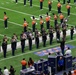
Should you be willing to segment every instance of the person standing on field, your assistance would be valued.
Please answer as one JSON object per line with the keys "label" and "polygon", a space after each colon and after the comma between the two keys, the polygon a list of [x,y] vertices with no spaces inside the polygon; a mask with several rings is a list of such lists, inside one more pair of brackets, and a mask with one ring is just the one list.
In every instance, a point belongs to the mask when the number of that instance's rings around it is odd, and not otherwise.
{"label": "person standing on field", "polygon": [[67,15],[69,18],[70,14],[70,5],[68,1],[67,3],[67,7],[66,5],[67,11]]}
{"label": "person standing on field", "polygon": [[43,1],[45,0],[40,0],[40,9],[43,9]]}
{"label": "person standing on field", "polygon": [[27,28],[28,24],[25,18],[24,19],[24,24],[23,22],[24,32],[27,32]]}
{"label": "person standing on field", "polygon": [[4,12],[4,23],[5,29],[8,29],[7,22],[8,18],[6,14],[6,12]]}
{"label": "person standing on field", "polygon": [[57,5],[58,13],[59,15],[61,12],[61,5],[60,0]]}
{"label": "person standing on field", "polygon": [[49,11],[51,11],[52,5],[52,1],[50,0],[48,0],[48,5]]}
{"label": "person standing on field", "polygon": [[32,21],[32,31],[35,32],[36,22],[34,15],[32,18],[33,18]]}

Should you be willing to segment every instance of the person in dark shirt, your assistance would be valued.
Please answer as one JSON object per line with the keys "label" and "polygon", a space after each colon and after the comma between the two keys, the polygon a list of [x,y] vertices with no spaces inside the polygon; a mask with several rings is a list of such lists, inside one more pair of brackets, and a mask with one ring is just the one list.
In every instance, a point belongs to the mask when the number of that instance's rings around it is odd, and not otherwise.
{"label": "person in dark shirt", "polygon": [[50,45],[52,44],[53,38],[53,28],[51,26],[49,29],[49,33]]}
{"label": "person in dark shirt", "polygon": [[64,71],[63,75],[67,75],[66,71],[65,73]]}
{"label": "person in dark shirt", "polygon": [[25,41],[27,37],[25,33],[24,32],[20,35],[21,45],[22,53],[24,53],[25,43]]}
{"label": "person in dark shirt", "polygon": [[38,50],[39,46],[39,37],[40,35],[38,30],[36,28],[35,33],[35,41],[36,47]]}
{"label": "person in dark shirt", "polygon": [[47,34],[45,30],[42,35],[43,47],[47,47],[46,46]]}
{"label": "person in dark shirt", "polygon": [[32,40],[34,40],[34,35],[33,37],[32,31],[30,31],[28,37],[29,49],[30,50],[32,50]]}
{"label": "person in dark shirt", "polygon": [[14,35],[11,40],[11,44],[12,52],[12,56],[16,55],[15,54],[15,40]]}
{"label": "person in dark shirt", "polygon": [[64,67],[64,61],[62,57],[60,57],[60,59],[58,61],[58,67],[59,71],[62,71]]}
{"label": "person in dark shirt", "polygon": [[66,40],[66,27],[65,25],[62,29],[63,35],[64,40]]}
{"label": "person in dark shirt", "polygon": [[10,75],[15,75],[16,69],[15,71],[12,65],[10,67],[9,73],[10,71]]}
{"label": "person in dark shirt", "polygon": [[60,42],[60,47],[63,55],[64,55],[65,43],[65,41],[63,37],[61,41],[58,41],[59,44]]}
{"label": "person in dark shirt", "polygon": [[69,70],[68,75],[72,75],[71,70],[70,72]]}
{"label": "person in dark shirt", "polygon": [[56,32],[56,36],[57,42],[60,41],[60,29],[57,29]]}
{"label": "person in dark shirt", "polygon": [[18,37],[14,32],[13,36],[15,40],[14,43],[15,41],[15,51],[17,48],[17,43]]}
{"label": "person in dark shirt", "polygon": [[2,46],[4,58],[6,58],[7,46],[7,40],[5,38],[2,43]]}
{"label": "person in dark shirt", "polygon": [[72,25],[70,30],[71,40],[73,40],[74,28]]}
{"label": "person in dark shirt", "polygon": [[30,67],[34,65],[34,60],[33,62],[32,58],[29,58],[28,65],[28,67]]}

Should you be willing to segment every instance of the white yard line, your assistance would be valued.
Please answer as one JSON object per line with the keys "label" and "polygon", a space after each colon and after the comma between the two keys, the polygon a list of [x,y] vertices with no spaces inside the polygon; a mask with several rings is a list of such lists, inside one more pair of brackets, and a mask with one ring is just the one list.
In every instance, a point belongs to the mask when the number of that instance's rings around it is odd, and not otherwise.
{"label": "white yard line", "polygon": [[[6,58],[1,59],[0,62],[5,60],[17,57],[27,54],[33,53],[37,51],[44,50],[42,49],[54,47],[59,45],[60,44],[55,44],[57,45],[54,45],[46,47],[39,49],[32,51],[27,52],[22,54],[17,55]],[[65,43],[69,43],[75,41],[76,41],[76,38],[75,40],[71,40]]]}
{"label": "white yard line", "polygon": [[25,14],[31,16],[32,15],[32,16],[34,15],[30,14],[22,12],[15,10],[3,7],[0,6],[1,9],[3,9],[11,11],[22,14]]}

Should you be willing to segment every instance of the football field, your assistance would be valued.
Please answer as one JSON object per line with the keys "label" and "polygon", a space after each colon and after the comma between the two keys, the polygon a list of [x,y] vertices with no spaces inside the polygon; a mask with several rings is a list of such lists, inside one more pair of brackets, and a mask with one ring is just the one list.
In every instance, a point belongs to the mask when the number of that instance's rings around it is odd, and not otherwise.
{"label": "football field", "polygon": [[[28,29],[32,29],[32,21],[31,17],[34,15],[37,20],[36,19],[37,24],[36,25],[36,29],[37,27],[39,31],[40,30],[40,26],[39,21],[40,23],[39,16],[42,15],[44,19],[45,22],[45,16],[47,11],[48,13],[48,0],[44,0],[43,5],[43,10],[40,10],[40,5],[39,0],[33,0],[33,4],[31,8],[30,5],[28,1],[28,0],[27,1],[26,6],[23,5],[23,0],[18,0],[18,4],[16,4],[14,0],[0,0],[0,40],[2,40],[3,36],[6,35],[8,35],[6,36],[10,39],[12,35],[14,34],[12,33],[16,33],[19,39],[21,33],[23,30],[23,24],[24,20],[22,19],[26,18],[26,22],[27,21],[29,25],[28,24]],[[40,45],[40,48],[38,49],[35,48],[35,45],[33,45],[33,50],[31,51],[28,50],[28,47],[25,48],[25,53],[22,54],[21,51],[21,49],[17,49],[15,53],[16,56],[11,56],[11,51],[7,52],[7,58],[4,59],[2,53],[0,53],[0,68],[4,69],[2,68],[5,66],[7,66],[9,68],[10,65],[13,65],[16,70],[16,75],[19,75],[21,67],[20,61],[25,57],[28,62],[29,57],[32,57],[34,61],[38,61],[36,60],[40,59],[40,57],[36,55],[34,55],[35,50],[36,51],[43,50],[45,49],[55,47],[60,45],[56,43],[56,40],[53,41],[53,42],[53,45],[50,46],[48,41],[47,43],[47,45],[44,49],[42,46],[42,42]],[[72,26],[76,26],[76,4],[74,4],[73,0],[71,0],[71,13],[67,23],[69,27]],[[52,0],[52,10],[53,11],[49,12],[49,14],[51,17],[51,22],[50,22],[52,26],[54,25],[54,21],[53,14],[51,13],[56,13],[57,15],[57,1],[59,0]],[[8,29],[5,29],[4,27],[4,23],[3,19],[4,15],[4,12],[6,12],[9,19],[8,20]],[[69,35],[67,38],[67,42],[65,43],[70,44],[76,46],[76,35],[74,35],[74,40],[70,40]],[[63,5],[63,4],[62,5],[62,12],[67,19],[67,15],[66,4]],[[76,56],[76,52],[75,48],[73,49],[72,50],[72,55],[75,56]],[[44,25],[46,29],[46,22]],[[60,22],[59,18],[58,17],[58,22]],[[45,58],[47,58],[47,56],[42,57]],[[62,1],[62,0],[61,1],[62,4],[63,2]],[[10,42],[10,41],[9,39],[9,44]]]}

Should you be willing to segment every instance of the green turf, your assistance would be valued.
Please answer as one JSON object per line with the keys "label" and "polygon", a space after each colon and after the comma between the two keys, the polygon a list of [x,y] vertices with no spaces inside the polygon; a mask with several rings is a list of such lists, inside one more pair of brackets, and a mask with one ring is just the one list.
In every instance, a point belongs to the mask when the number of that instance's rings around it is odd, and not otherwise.
{"label": "green turf", "polygon": [[[9,37],[10,37],[14,34],[12,33],[16,33],[18,36],[19,37],[21,32],[23,31],[23,18],[26,18],[27,22],[29,22],[29,24],[28,28],[31,28],[32,26],[31,22],[32,22],[31,18],[30,17],[34,15],[36,18],[39,18],[39,15],[43,15],[45,17],[44,15],[45,15],[47,11],[48,13],[48,9],[47,0],[44,0],[43,9],[44,10],[40,10],[39,7],[39,0],[33,0],[33,6],[34,7],[30,8],[29,3],[27,0],[27,4],[25,7],[23,4],[23,0],[18,0],[18,4],[15,4],[15,2],[11,0],[0,0],[0,35],[1,33],[0,38],[1,41],[4,34],[5,36],[5,34]],[[40,59],[40,57],[36,55],[33,54],[33,52],[29,53],[30,51],[28,49],[28,47],[25,48],[25,54],[21,55],[22,56],[17,56],[18,55],[22,54],[21,51],[21,49],[16,50],[16,54],[17,57],[15,57],[8,59],[7,58],[12,57],[11,55],[11,51],[7,52],[7,57],[4,61],[4,59],[2,53],[0,53],[0,67],[3,69],[4,66],[7,66],[9,68],[10,65],[13,65],[14,67],[17,71],[16,70],[16,75],[19,75],[21,67],[20,61],[25,57],[28,62],[29,57],[31,57],[35,60],[33,61],[38,61],[36,60]],[[76,18],[75,20],[76,16],[76,7],[74,3],[73,4],[73,0],[71,0],[71,14],[68,21],[68,25],[71,26],[71,25],[75,26],[76,24]],[[52,11],[50,12],[49,13],[51,17],[51,25],[54,25],[53,17],[52,13],[56,13],[57,15],[57,6],[56,8],[57,4],[57,0],[54,0],[53,4],[52,2]],[[8,22],[9,20],[8,25],[8,29],[5,30],[4,28],[4,24],[2,20],[3,20],[4,13],[3,15],[4,10],[5,11],[7,12],[7,16],[9,17]],[[62,11],[66,18],[67,16],[66,4],[64,5],[62,5]],[[51,45],[50,47],[49,42],[47,42],[47,47],[43,49],[51,48],[55,46],[54,45],[59,45],[55,42],[57,41],[55,39],[53,45]],[[33,49],[32,51],[38,50],[37,51],[42,50],[43,50],[42,43],[40,44],[40,48],[37,50],[35,47],[35,45],[33,45]],[[75,36],[76,37],[75,35],[74,38],[75,41],[68,43],[69,44],[76,46],[76,42],[75,38],[76,40]],[[76,50],[74,49],[72,49],[72,52],[73,56],[76,56]],[[37,20],[37,23],[36,28],[38,28],[40,30],[39,20]],[[67,41],[70,41],[70,39],[71,38],[67,37]],[[47,58],[47,56],[42,57],[45,58]],[[58,21],[59,22],[60,22],[59,18]],[[46,24],[45,27],[46,29]],[[28,51],[28,54],[26,54],[27,53]],[[44,19],[45,22],[45,18]],[[10,23],[11,22],[13,23]],[[10,40],[9,41],[10,43]]]}

